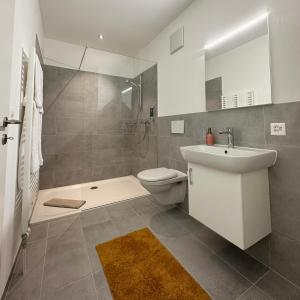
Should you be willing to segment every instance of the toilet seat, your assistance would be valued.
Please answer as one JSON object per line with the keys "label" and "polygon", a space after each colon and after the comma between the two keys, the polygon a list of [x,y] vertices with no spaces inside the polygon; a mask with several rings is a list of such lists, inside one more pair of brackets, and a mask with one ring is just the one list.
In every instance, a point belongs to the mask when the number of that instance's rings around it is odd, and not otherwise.
{"label": "toilet seat", "polygon": [[145,170],[139,173],[138,173],[137,177],[142,180],[146,181],[151,182],[161,181],[170,179],[175,178],[178,176],[178,173],[174,170],[166,168],[162,167],[164,168],[157,168],[153,169]]}

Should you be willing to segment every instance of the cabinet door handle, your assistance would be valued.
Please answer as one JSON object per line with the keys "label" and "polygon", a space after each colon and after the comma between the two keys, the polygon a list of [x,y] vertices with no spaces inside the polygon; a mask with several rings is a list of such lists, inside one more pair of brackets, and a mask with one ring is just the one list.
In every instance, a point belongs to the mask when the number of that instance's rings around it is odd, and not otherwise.
{"label": "cabinet door handle", "polygon": [[189,173],[190,185],[194,184],[193,183],[192,176],[192,168],[189,168]]}

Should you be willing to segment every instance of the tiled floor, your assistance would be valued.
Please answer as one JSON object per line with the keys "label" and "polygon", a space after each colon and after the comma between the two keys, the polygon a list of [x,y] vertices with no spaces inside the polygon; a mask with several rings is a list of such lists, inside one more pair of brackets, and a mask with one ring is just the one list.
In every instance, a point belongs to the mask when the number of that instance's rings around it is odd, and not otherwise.
{"label": "tiled floor", "polygon": [[95,245],[138,229],[148,226],[156,236],[172,253],[210,295],[214,299],[237,299],[241,300],[252,299],[272,299],[287,300],[300,299],[300,290],[286,280],[208,229],[175,207],[162,207],[155,203],[150,196],[85,212],[79,215],[71,216],[47,223],[36,225],[32,228],[32,234],[26,248],[20,256],[17,262],[6,300],[37,300],[103,300],[112,299],[106,280],[95,250]]}

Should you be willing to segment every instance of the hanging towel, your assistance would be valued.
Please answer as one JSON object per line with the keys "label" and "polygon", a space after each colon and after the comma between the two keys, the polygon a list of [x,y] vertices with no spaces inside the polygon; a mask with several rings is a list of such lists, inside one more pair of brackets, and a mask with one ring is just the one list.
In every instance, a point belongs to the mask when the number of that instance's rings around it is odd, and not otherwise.
{"label": "hanging towel", "polygon": [[[32,107],[32,105],[27,105],[30,103],[31,93],[31,86],[33,86],[29,83],[31,76],[30,71],[30,67],[27,72],[27,79],[24,98],[22,100],[22,105],[24,108],[24,114],[22,127],[19,147],[18,168],[18,179],[17,177],[18,185],[19,189],[23,190],[24,183],[25,169],[24,171],[25,165],[26,143],[27,139],[28,131],[30,127],[28,123],[28,121],[30,118]],[[32,62],[30,59],[29,66]],[[32,63],[35,65],[35,62]],[[35,56],[34,59],[35,61]]]}
{"label": "hanging towel", "polygon": [[31,156],[31,173],[34,173],[38,171],[40,167],[40,140],[39,136],[40,132],[40,118],[41,114],[36,106],[36,104],[34,100],[32,104],[33,105],[32,110],[33,108],[32,121],[32,127]]}
{"label": "hanging towel", "polygon": [[[25,109],[27,108],[25,106],[22,129],[21,134],[19,148],[19,154],[18,161],[19,159],[18,166],[18,186],[21,191],[23,189],[24,177],[24,167],[25,151],[26,131],[26,126],[28,117],[29,109]],[[23,106],[25,102],[25,98],[23,101]]]}
{"label": "hanging towel", "polygon": [[42,128],[42,119],[44,111],[43,106],[43,73],[41,65],[39,59],[37,55],[35,55],[35,86],[34,101],[39,114],[37,127],[38,133],[37,131],[38,136],[38,140],[37,141],[38,145],[38,149],[39,165],[42,166],[43,164],[42,148],[41,144]]}
{"label": "hanging towel", "polygon": [[[22,103],[25,108],[23,124],[20,143],[19,150],[18,179],[18,185],[21,190],[23,188],[24,178],[24,159],[26,159],[26,143],[28,135],[27,130],[31,129],[31,140],[29,146],[31,151],[30,166],[30,173],[32,174],[38,171],[43,162],[41,142],[42,127],[43,103],[43,74],[41,66],[37,55],[33,55],[33,67],[34,65],[33,73],[29,74],[27,78],[31,81],[26,83],[25,96]],[[27,124],[29,123],[31,116],[31,124]]]}
{"label": "hanging towel", "polygon": [[43,114],[43,74],[42,67],[41,67],[39,59],[37,55],[35,55],[35,86],[34,101],[36,102],[36,106]]}

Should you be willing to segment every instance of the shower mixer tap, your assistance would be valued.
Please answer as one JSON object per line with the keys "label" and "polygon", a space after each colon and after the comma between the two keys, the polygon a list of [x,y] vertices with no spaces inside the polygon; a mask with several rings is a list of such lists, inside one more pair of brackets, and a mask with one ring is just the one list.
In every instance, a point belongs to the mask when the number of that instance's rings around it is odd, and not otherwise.
{"label": "shower mixer tap", "polygon": [[153,106],[151,107],[150,108],[150,121],[154,121],[154,106]]}

